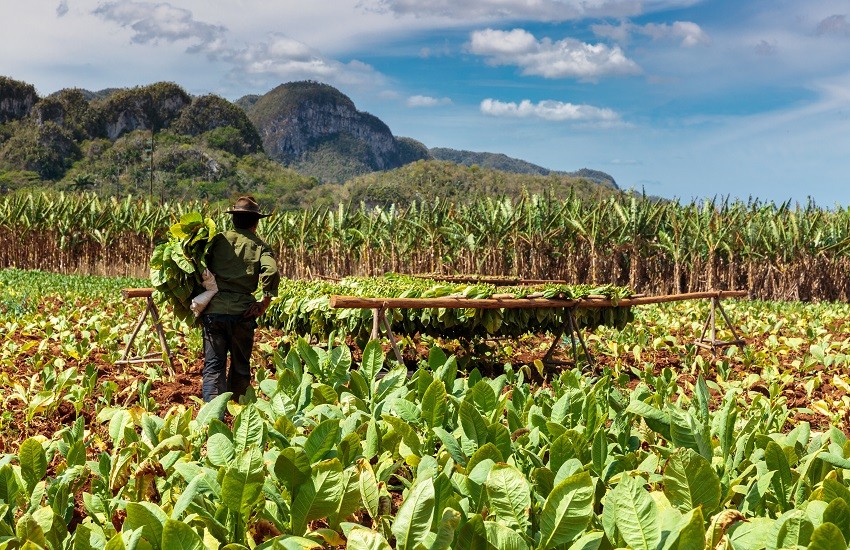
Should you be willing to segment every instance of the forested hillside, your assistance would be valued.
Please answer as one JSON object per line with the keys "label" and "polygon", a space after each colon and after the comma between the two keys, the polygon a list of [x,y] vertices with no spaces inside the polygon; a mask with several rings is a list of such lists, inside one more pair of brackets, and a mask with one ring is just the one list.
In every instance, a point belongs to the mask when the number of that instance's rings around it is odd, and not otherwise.
{"label": "forested hillside", "polygon": [[[264,205],[284,210],[347,201],[377,205],[393,203],[401,205],[440,197],[463,202],[486,196],[519,196],[525,193],[547,193],[556,197],[576,193],[583,195],[614,190],[617,186],[595,173],[582,175],[524,170],[524,161],[487,153],[469,153],[453,162],[433,160],[428,147],[413,138],[396,137],[378,117],[358,110],[350,99],[332,86],[311,82],[286,83],[263,95],[246,96],[234,103],[215,95],[192,96],[176,84],[164,82],[128,89],[85,90],[68,88],[41,98],[32,85],[0,76],[0,192],[40,188],[65,191],[93,191],[104,196],[148,195],[161,200],[187,200],[229,201],[235,195],[252,192]],[[493,169],[469,161],[482,155],[507,159]]]}
{"label": "forested hillside", "polygon": [[551,170],[535,164],[500,153],[480,152],[437,147],[428,150],[432,157],[438,160],[448,161],[468,166],[478,166],[512,173],[538,175],[542,176],[555,175],[579,177],[607,186],[617,188],[614,178],[605,172],[584,168],[574,172],[567,172]]}

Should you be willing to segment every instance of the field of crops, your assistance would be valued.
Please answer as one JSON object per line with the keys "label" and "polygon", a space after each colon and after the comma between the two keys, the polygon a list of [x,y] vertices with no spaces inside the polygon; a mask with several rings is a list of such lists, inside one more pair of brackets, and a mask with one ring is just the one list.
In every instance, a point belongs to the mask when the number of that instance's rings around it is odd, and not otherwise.
{"label": "field of crops", "polygon": [[[351,337],[309,342],[275,328],[259,330],[254,389],[244,403],[200,403],[200,333],[165,314],[166,334],[177,359],[173,369],[160,365],[115,367],[143,304],[119,299],[121,287],[150,285],[147,281],[58,275],[8,269],[0,271],[0,401],[0,548],[231,548],[494,548],[498,549],[709,548],[846,548],[850,537],[850,376],[850,308],[847,304],[729,301],[724,305],[750,345],[725,349],[717,358],[693,345],[707,312],[707,303],[685,302],[633,308],[634,320],[617,329],[600,326],[585,335],[597,362],[572,367],[566,342],[557,368],[539,362],[550,342],[537,334],[497,340],[483,336],[470,342],[421,336],[402,339],[405,367],[384,360],[386,350],[373,343],[360,350]],[[142,332],[140,353],[157,349],[153,336]]]}
{"label": "field of crops", "polygon": [[[850,208],[720,200],[683,203],[623,195],[601,201],[575,198],[561,200],[531,195],[520,201],[490,200],[462,206],[439,200],[403,208],[373,208],[363,204],[279,212],[261,222],[260,233],[277,253],[282,274],[291,278],[374,276],[386,273],[470,273],[564,280],[570,283],[613,284],[649,294],[744,288],[760,299],[848,301],[850,295]],[[0,199],[0,267],[147,277],[151,253],[170,225],[188,211],[200,211],[212,217],[219,227],[226,227],[223,211],[202,203],[161,204],[129,197],[121,200],[93,195],[9,194]]]}

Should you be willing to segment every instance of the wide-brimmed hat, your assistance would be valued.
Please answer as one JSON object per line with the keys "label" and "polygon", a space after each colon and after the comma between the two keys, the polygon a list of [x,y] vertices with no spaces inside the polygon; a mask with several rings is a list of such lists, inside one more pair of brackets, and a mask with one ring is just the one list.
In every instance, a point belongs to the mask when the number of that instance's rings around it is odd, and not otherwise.
{"label": "wide-brimmed hat", "polygon": [[238,213],[254,215],[259,218],[264,218],[270,216],[270,214],[261,214],[259,205],[252,196],[242,196],[237,199],[233,207],[225,212],[227,213],[234,214]]}

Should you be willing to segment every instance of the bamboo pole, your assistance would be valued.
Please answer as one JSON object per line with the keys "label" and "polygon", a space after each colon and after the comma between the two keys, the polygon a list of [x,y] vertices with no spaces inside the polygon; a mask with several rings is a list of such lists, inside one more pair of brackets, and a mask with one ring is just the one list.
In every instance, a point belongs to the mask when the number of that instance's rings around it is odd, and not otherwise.
{"label": "bamboo pole", "polygon": [[385,308],[423,309],[430,308],[527,309],[575,307],[580,308],[597,308],[622,307],[709,298],[721,299],[747,297],[748,291],[743,290],[717,291],[698,292],[670,295],[625,298],[615,302],[609,299],[590,298],[586,299],[502,298],[477,299],[450,297],[428,298],[369,298],[334,295],[330,297],[330,308],[362,308],[366,309]]}

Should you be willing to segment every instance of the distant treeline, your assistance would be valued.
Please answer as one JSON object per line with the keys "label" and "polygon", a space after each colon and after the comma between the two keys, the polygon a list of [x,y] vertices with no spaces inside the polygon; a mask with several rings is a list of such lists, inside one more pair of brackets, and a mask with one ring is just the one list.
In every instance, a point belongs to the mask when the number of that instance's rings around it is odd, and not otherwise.
{"label": "distant treeline", "polygon": [[[519,199],[489,199],[461,205],[435,199],[402,207],[372,207],[363,203],[278,212],[261,223],[260,232],[277,252],[283,275],[292,278],[381,274],[385,272],[498,275],[629,286],[639,292],[658,294],[726,288],[748,288],[753,296],[766,299],[844,300],[850,299],[850,209],[823,209],[811,204],[801,205],[729,201],[708,201],[695,203],[661,202],[633,196],[615,195],[593,200],[579,198],[553,199],[533,194]],[[193,202],[160,204],[135,198],[103,199],[95,195],[13,194],[0,198],[0,266],[68,272],[145,276],[152,247],[182,213],[196,209],[212,216],[223,229],[230,222],[219,207]]]}

